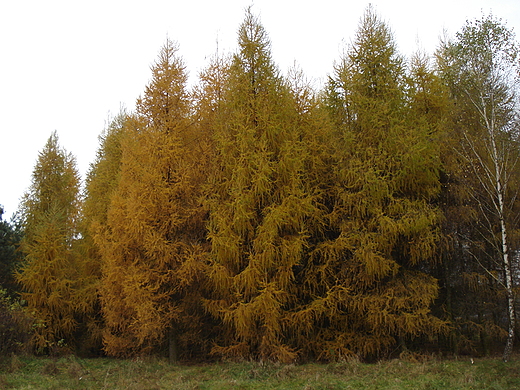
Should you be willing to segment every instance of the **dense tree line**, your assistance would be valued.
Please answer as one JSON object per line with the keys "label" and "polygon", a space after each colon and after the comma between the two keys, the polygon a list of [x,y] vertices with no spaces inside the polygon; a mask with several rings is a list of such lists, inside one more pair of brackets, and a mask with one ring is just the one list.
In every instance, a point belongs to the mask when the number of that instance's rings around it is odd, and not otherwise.
{"label": "dense tree line", "polygon": [[168,39],[151,68],[152,76],[133,112],[121,112],[100,137],[100,145],[82,192],[74,157],[61,147],[54,133],[39,156],[20,211],[20,260],[10,252],[1,264],[13,278],[0,279],[13,297],[17,289],[33,324],[32,345],[38,353],[52,353],[60,349],[122,357],[157,354],[177,359],[235,358],[288,362],[306,360],[332,361],[355,355],[369,360],[410,353],[491,353],[505,345],[504,360],[509,359],[515,338],[519,248],[519,187],[518,47],[510,30],[491,16],[467,23],[453,39],[442,42],[434,57],[419,53],[408,60],[399,53],[390,29],[369,6],[362,18],[354,40],[337,62],[322,91],[314,90],[297,67],[284,76],[272,59],[268,34],[249,9],[238,31],[238,50],[230,56],[215,56],[191,90],[178,46]]}

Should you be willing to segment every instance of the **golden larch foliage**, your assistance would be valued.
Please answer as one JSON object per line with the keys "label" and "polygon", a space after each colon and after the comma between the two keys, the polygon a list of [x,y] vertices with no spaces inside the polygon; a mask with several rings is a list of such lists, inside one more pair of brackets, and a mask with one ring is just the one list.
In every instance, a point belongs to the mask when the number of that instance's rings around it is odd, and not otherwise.
{"label": "golden larch foliage", "polygon": [[101,297],[106,326],[104,337],[105,351],[111,356],[129,356],[148,353],[162,345],[168,345],[170,358],[174,360],[178,357],[178,345],[190,342],[183,335],[195,330],[193,316],[197,311],[196,295],[201,293],[199,286],[204,259],[203,242],[204,213],[200,203],[200,187],[205,177],[198,164],[202,159],[195,130],[190,119],[191,99],[186,89],[186,75],[175,44],[168,40],[152,68],[153,77],[144,94],[137,102],[137,113],[124,123],[127,129],[122,142],[121,172],[117,187],[112,196],[108,212],[107,228],[100,239],[103,268]]}
{"label": "golden larch foliage", "polygon": [[439,212],[431,202],[439,192],[438,171],[440,167],[437,150],[429,145],[432,129],[417,126],[417,116],[407,104],[404,67],[387,26],[380,20],[370,7],[364,15],[353,44],[337,67],[327,89],[326,104],[336,129],[334,133],[334,175],[329,185],[330,199],[327,232],[312,252],[304,275],[307,289],[304,293],[305,309],[293,314],[308,342],[307,353],[323,359],[334,359],[353,354],[366,357],[380,356],[398,341],[402,344],[420,335],[434,335],[444,330],[444,323],[430,313],[430,308],[438,294],[438,287],[435,279],[420,271],[419,265],[435,261],[437,254]]}
{"label": "golden larch foliage", "polygon": [[215,146],[214,164],[206,199],[210,214],[208,237],[211,243],[211,261],[210,276],[215,293],[206,300],[206,307],[224,326],[223,335],[213,352],[224,356],[289,362],[296,359],[298,352],[289,339],[289,329],[294,325],[287,321],[289,311],[295,306],[297,289],[295,271],[302,264],[308,245],[310,224],[316,211],[315,196],[307,187],[305,166],[309,161],[307,148],[303,141],[305,134],[299,123],[297,96],[279,73],[270,56],[270,44],[266,32],[249,9],[239,31],[239,51],[232,59],[213,122]]}
{"label": "golden larch foliage", "polygon": [[22,297],[27,303],[28,309],[37,321],[34,331],[34,346],[38,352],[55,352],[60,345],[74,349],[75,345],[74,333],[78,325],[78,319],[86,308],[77,292],[81,288],[82,276],[79,271],[81,267],[81,259],[76,251],[77,227],[79,212],[79,177],[75,163],[75,158],[60,147],[57,134],[53,133],[40,153],[33,172],[31,185],[23,199],[21,209],[23,221],[24,236],[20,245],[24,258],[17,274],[18,281],[22,287]]}

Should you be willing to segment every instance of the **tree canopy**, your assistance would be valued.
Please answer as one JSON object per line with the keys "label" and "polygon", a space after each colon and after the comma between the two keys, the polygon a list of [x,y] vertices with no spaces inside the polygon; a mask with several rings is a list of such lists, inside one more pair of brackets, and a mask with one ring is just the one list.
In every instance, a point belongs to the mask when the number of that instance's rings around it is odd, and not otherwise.
{"label": "tree canopy", "polygon": [[[119,357],[136,357],[153,354],[178,359],[250,359],[275,362],[336,361],[353,357],[369,360],[420,353],[489,353],[505,346],[504,360],[509,359],[515,338],[520,239],[518,189],[520,184],[519,165],[518,45],[511,31],[492,16],[466,23],[454,38],[442,42],[434,56],[419,52],[408,59],[400,54],[390,27],[370,5],[361,18],[355,36],[336,63],[323,88],[315,88],[296,65],[284,74],[274,60],[269,34],[249,7],[238,30],[237,50],[229,55],[214,54],[195,85],[190,85],[179,45],[167,38],[151,68],[151,78],[132,109],[120,111],[99,138],[99,149],[82,188],[74,157],[59,145],[57,133],[53,133],[36,161],[31,184],[20,207],[20,227],[1,222],[0,266],[16,275],[16,280],[1,275],[0,284],[20,294],[35,322],[33,342],[38,351],[52,353],[66,348]],[[21,236],[19,258],[12,252]]]}

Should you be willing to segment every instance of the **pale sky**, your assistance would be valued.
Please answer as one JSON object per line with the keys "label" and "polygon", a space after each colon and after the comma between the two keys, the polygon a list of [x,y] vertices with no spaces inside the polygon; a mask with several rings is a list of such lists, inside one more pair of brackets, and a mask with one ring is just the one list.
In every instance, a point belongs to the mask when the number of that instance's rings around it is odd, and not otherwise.
{"label": "pale sky", "polygon": [[237,32],[247,6],[253,5],[252,12],[259,16],[271,39],[273,58],[283,73],[296,63],[319,86],[353,38],[363,12],[370,2],[392,30],[401,53],[408,57],[419,48],[432,54],[445,30],[452,37],[467,21],[491,13],[515,30],[520,41],[520,0],[460,1],[374,0],[370,1],[332,0],[309,1],[301,0],[199,0],[174,1],[88,0],[0,0],[0,205],[4,206],[6,220],[18,209],[19,200],[30,184],[31,176],[38,154],[53,131],[57,130],[62,147],[76,156],[79,170],[83,178],[95,156],[99,136],[110,118],[117,114],[122,105],[131,111],[150,78],[150,67],[167,37],[178,43],[192,83],[218,48],[221,54],[236,50]]}

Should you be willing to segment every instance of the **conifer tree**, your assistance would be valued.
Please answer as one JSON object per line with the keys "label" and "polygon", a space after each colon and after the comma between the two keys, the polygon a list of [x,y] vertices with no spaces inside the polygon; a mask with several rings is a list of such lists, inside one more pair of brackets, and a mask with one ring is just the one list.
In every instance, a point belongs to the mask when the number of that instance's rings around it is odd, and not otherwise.
{"label": "conifer tree", "polygon": [[126,130],[122,141],[121,169],[117,187],[112,195],[108,211],[107,228],[100,246],[102,255],[102,277],[101,296],[105,324],[104,342],[106,353],[116,356],[128,356],[147,353],[168,343],[170,359],[177,360],[179,343],[195,342],[188,334],[199,330],[195,325],[200,322],[197,309],[203,263],[204,214],[199,201],[203,173],[198,170],[199,151],[190,118],[191,99],[186,89],[187,76],[182,61],[177,55],[177,46],[168,40],[161,50],[157,60],[152,67],[152,80],[145,90],[144,96],[137,101],[137,113],[125,121]]}
{"label": "conifer tree", "polygon": [[24,196],[21,206],[24,234],[21,245],[24,258],[17,277],[23,289],[22,297],[27,303],[29,310],[39,322],[35,330],[35,348],[41,352],[48,352],[60,345],[74,346],[74,332],[77,326],[77,315],[81,313],[82,307],[76,293],[80,277],[77,267],[79,260],[75,250],[78,230],[77,224],[79,213],[79,177],[76,167],[75,158],[59,146],[57,133],[53,132],[39,156],[33,172],[31,186]]}
{"label": "conifer tree", "polygon": [[83,214],[85,234],[89,234],[94,239],[100,232],[106,224],[111,196],[118,183],[121,169],[122,149],[122,143],[127,127],[127,122],[131,120],[130,115],[123,109],[111,122],[105,131],[99,136],[100,145],[96,155],[96,160],[92,163],[86,179],[85,199],[82,214]]}
{"label": "conifer tree", "polygon": [[215,122],[218,116],[219,111],[223,102],[225,88],[228,82],[229,72],[229,68],[231,64],[231,58],[228,56],[223,56],[217,52],[211,59],[209,64],[199,75],[199,83],[195,86],[193,94],[194,98],[197,123],[200,138],[205,141],[204,143],[209,149],[206,153],[210,154],[214,152],[214,136]]}
{"label": "conifer tree", "polygon": [[112,196],[118,184],[121,168],[122,151],[121,147],[126,128],[126,124],[129,120],[129,115],[123,110],[115,117],[100,137],[100,145],[96,156],[96,160],[92,163],[86,179],[85,190],[85,197],[83,202],[80,229],[82,238],[80,247],[84,258],[82,274],[85,278],[83,295],[85,303],[89,302],[92,310],[87,322],[85,332],[88,338],[83,341],[84,347],[99,348],[102,342],[102,333],[103,323],[99,298],[102,265],[100,247],[103,242],[107,229],[108,212]]}
{"label": "conifer tree", "polygon": [[211,243],[211,278],[215,292],[206,303],[208,310],[223,321],[225,335],[214,352],[227,356],[279,361],[293,361],[298,351],[288,341],[289,329],[295,326],[288,321],[288,313],[295,305],[297,292],[295,273],[306,251],[309,234],[308,222],[315,209],[313,197],[307,190],[305,180],[306,152],[298,124],[296,105],[289,87],[280,75],[271,58],[269,40],[263,27],[249,9],[239,31],[239,52],[234,55],[215,120],[215,170],[210,180],[207,202],[210,211],[209,236]]}
{"label": "conifer tree", "polygon": [[326,103],[335,127],[334,178],[330,190],[332,194],[326,239],[317,245],[305,278],[309,287],[308,309],[300,312],[300,323],[312,332],[314,350],[323,358],[336,358],[343,355],[377,356],[399,341],[404,349],[406,341],[422,334],[434,335],[443,328],[442,322],[430,314],[430,308],[438,293],[437,281],[421,270],[421,264],[435,259],[438,237],[439,211],[431,203],[439,191],[438,169],[439,163],[435,148],[430,146],[429,132],[433,131],[426,123],[417,123],[414,110],[407,102],[403,60],[398,54],[390,30],[377,16],[372,8],[368,8],[363,17],[353,44],[337,66],[327,88]]}
{"label": "conifer tree", "polygon": [[418,53],[412,58],[409,82],[411,113],[418,128],[422,127],[427,131],[430,142],[428,146],[435,149],[432,156],[439,156],[441,164],[439,175],[439,180],[441,187],[439,195],[435,202],[440,208],[442,215],[440,222],[440,238],[438,248],[440,260],[436,263],[429,265],[426,269],[428,273],[438,279],[440,288],[439,297],[435,305],[439,316],[450,323],[449,338],[440,337],[439,348],[446,348],[453,353],[461,352],[459,346],[462,314],[458,308],[463,301],[457,299],[458,296],[469,296],[468,291],[460,290],[462,277],[459,270],[464,261],[464,255],[456,248],[460,248],[457,237],[459,234],[468,235],[467,229],[463,226],[470,226],[475,223],[473,211],[468,200],[468,190],[459,179],[464,169],[464,163],[460,161],[460,157],[453,148],[457,141],[451,132],[453,123],[453,103],[450,97],[449,90],[438,71],[431,63],[429,57],[422,53]]}

